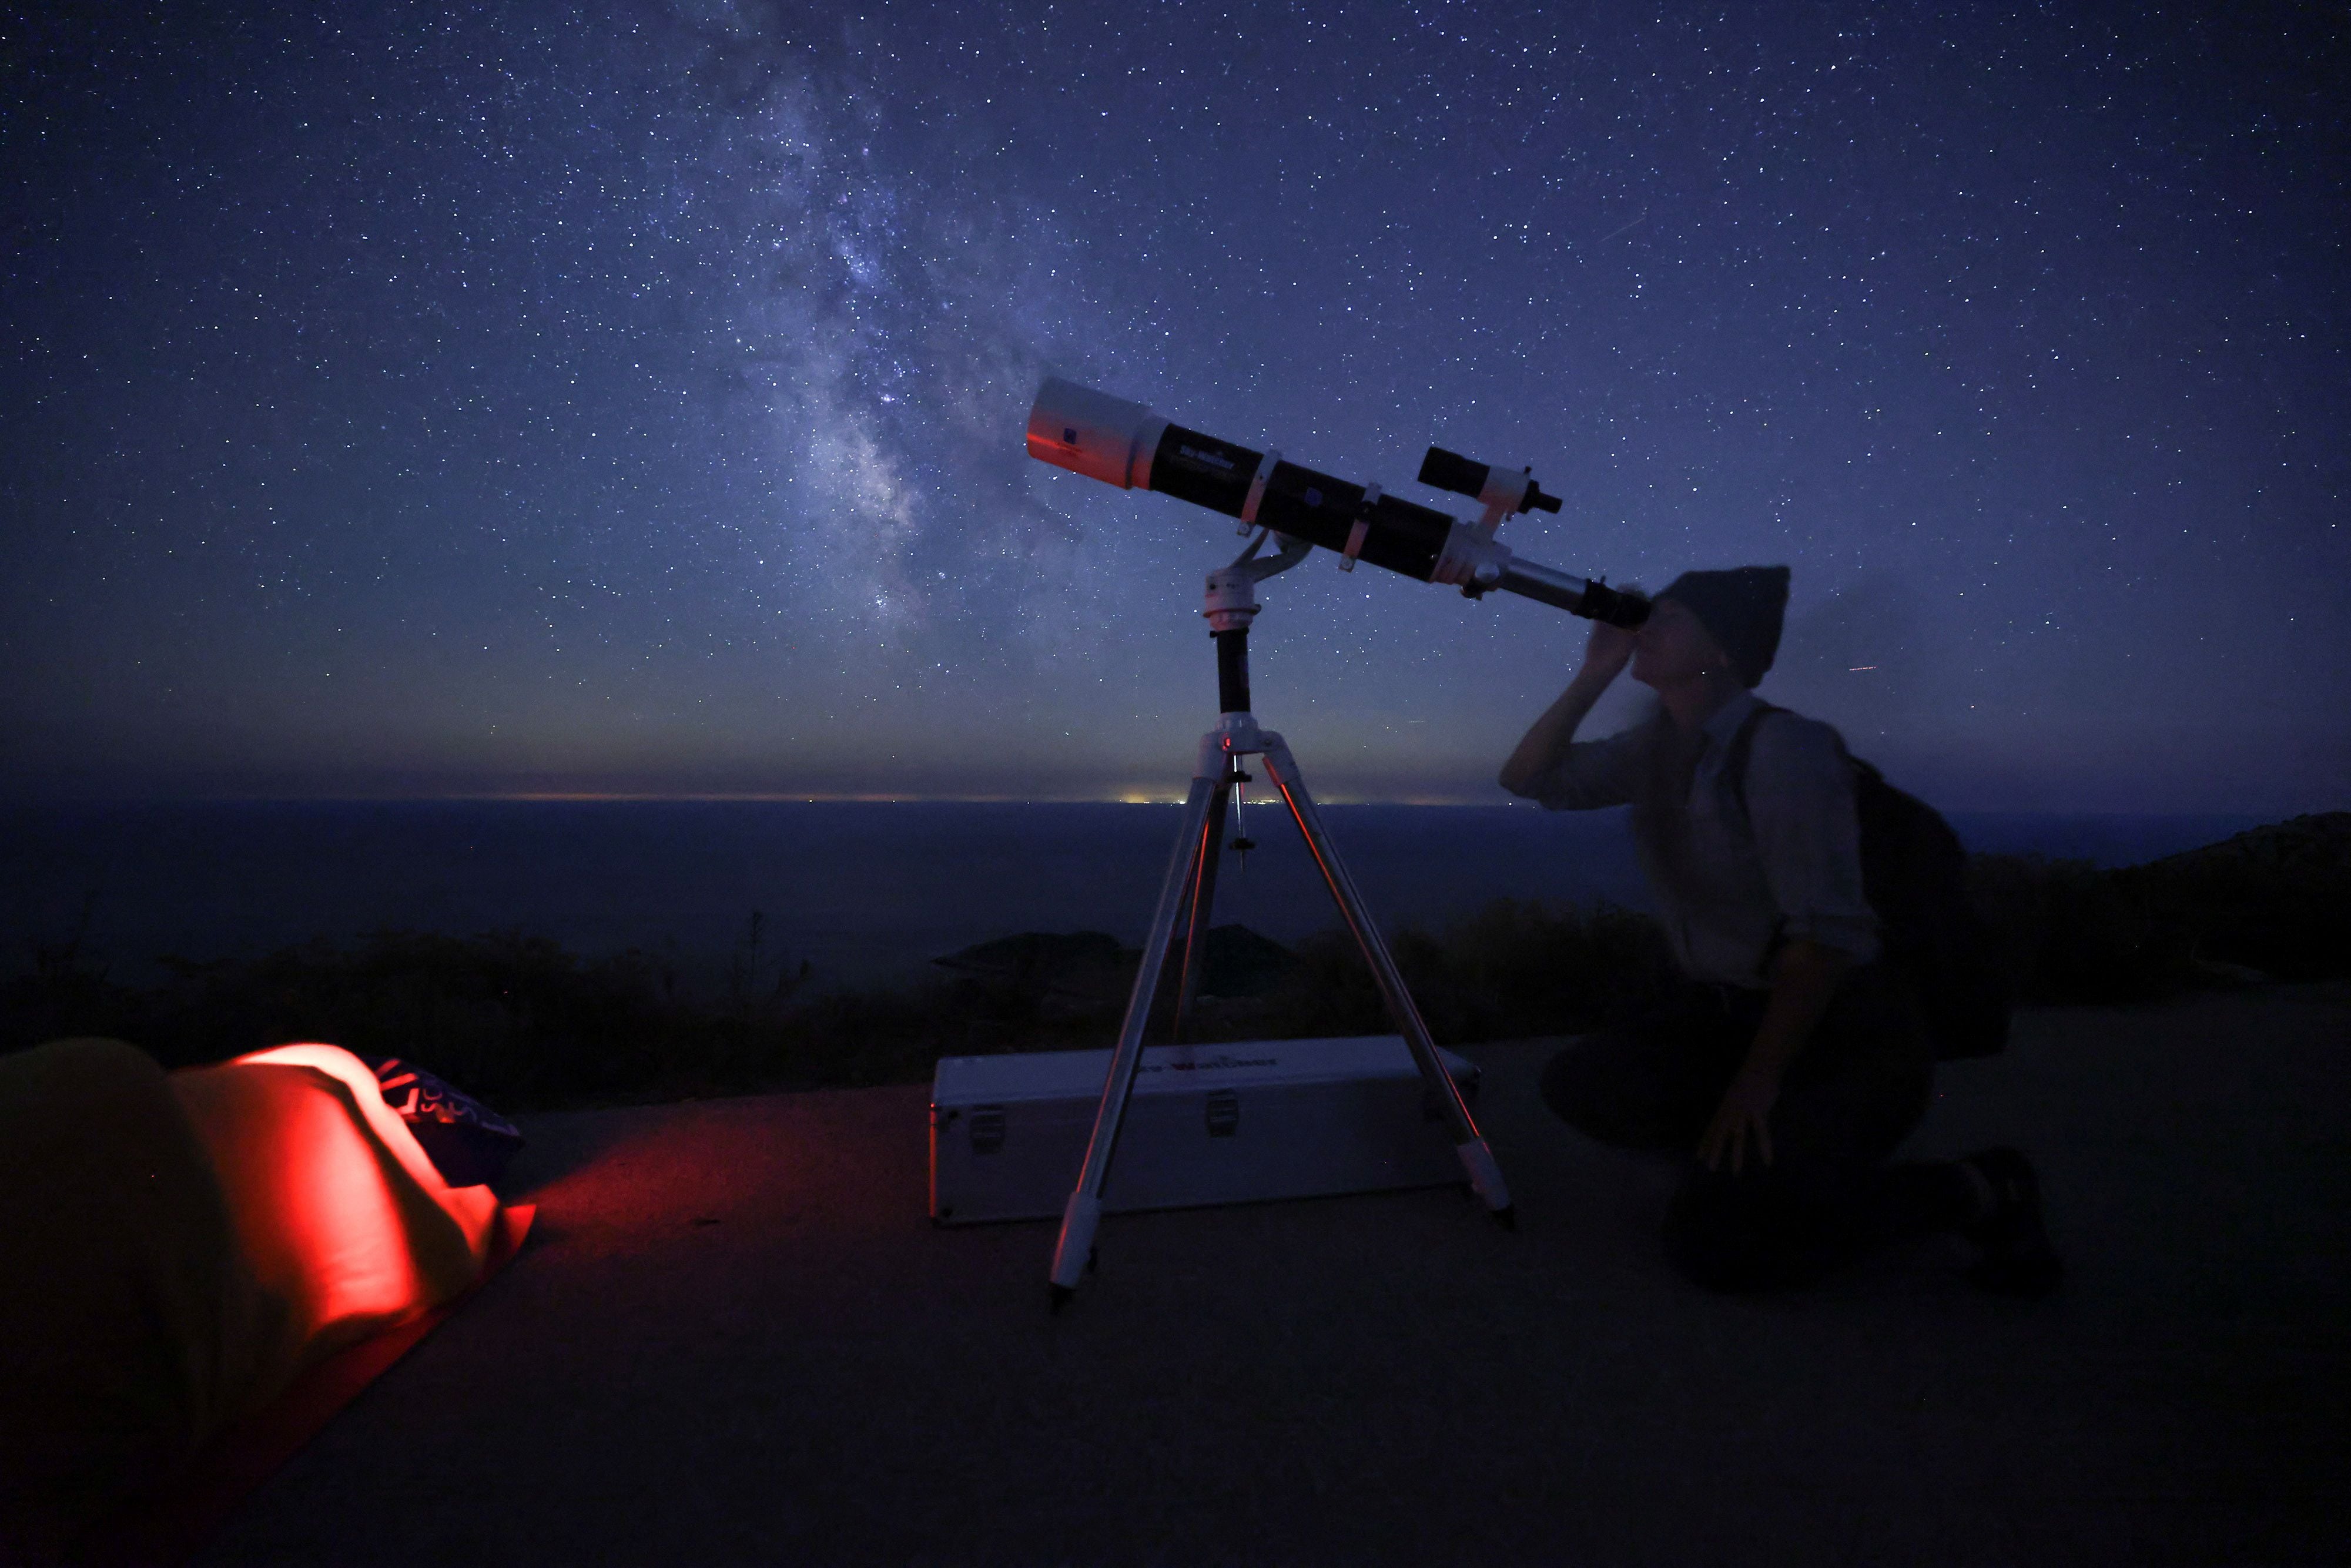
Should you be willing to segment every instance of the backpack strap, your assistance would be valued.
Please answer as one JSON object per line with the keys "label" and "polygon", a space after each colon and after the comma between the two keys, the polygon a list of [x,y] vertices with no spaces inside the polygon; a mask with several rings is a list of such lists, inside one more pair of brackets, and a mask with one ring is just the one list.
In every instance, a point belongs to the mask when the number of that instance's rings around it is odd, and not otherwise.
{"label": "backpack strap", "polygon": [[[1728,745],[1724,766],[1741,820],[1751,838],[1752,821],[1744,792],[1745,777],[1755,734],[1765,716],[1785,710],[1758,699],[1756,706],[1743,720]],[[1758,968],[1767,977],[1786,942],[1783,921],[1775,926]]]}
{"label": "backpack strap", "polygon": [[1758,698],[1755,708],[1741,723],[1728,745],[1724,770],[1729,779],[1732,794],[1743,819],[1751,831],[1751,818],[1744,794],[1745,779],[1755,733],[1763,718],[1770,714],[1788,711]]}

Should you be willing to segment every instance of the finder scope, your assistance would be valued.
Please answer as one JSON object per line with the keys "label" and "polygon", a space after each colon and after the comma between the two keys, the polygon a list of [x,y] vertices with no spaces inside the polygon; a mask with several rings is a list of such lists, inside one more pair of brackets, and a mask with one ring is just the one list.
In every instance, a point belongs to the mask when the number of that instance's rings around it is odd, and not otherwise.
{"label": "finder scope", "polygon": [[1528,471],[1516,476],[1502,473],[1433,444],[1427,451],[1416,480],[1422,485],[1477,498],[1482,505],[1502,507],[1507,514],[1536,509],[1552,513],[1561,511],[1561,498],[1542,494]]}
{"label": "finder scope", "polygon": [[1054,377],[1046,379],[1032,407],[1026,440],[1030,456],[1121,487],[1155,490],[1294,539],[1338,551],[1350,570],[1357,559],[1425,581],[1457,584],[1471,598],[1496,587],[1592,619],[1630,627],[1646,621],[1650,603],[1642,598],[1517,559],[1491,537],[1503,516],[1532,509],[1558,512],[1561,500],[1542,494],[1530,475],[1492,468],[1432,446],[1421,470],[1420,482],[1479,499],[1487,515],[1475,524],[1383,493],[1377,485],[1357,485],[1172,423],[1147,407]]}

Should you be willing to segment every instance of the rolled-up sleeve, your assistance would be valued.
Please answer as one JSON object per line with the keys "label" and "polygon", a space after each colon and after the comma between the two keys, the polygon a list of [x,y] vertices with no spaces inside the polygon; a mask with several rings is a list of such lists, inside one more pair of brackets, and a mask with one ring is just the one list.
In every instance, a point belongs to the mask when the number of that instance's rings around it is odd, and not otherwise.
{"label": "rolled-up sleeve", "polygon": [[1866,900],[1862,873],[1857,810],[1851,770],[1834,733],[1827,726],[1792,715],[1779,715],[1761,723],[1754,734],[1745,786],[1748,811],[1762,871],[1782,917],[1780,935],[1788,939],[1807,938],[1851,955],[1855,964],[1871,962],[1880,952],[1876,918]]}
{"label": "rolled-up sleeve", "polygon": [[1644,730],[1638,725],[1598,741],[1572,743],[1557,764],[1516,792],[1551,810],[1587,810],[1626,804],[1634,800],[1641,776]]}

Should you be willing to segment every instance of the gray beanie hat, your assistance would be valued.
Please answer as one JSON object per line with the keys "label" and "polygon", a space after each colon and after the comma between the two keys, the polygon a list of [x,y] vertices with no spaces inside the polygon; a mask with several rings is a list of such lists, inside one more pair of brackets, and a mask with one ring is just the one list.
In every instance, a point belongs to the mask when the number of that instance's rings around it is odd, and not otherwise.
{"label": "gray beanie hat", "polygon": [[1786,565],[1685,572],[1656,596],[1677,600],[1693,613],[1733,663],[1744,686],[1755,687],[1772,664],[1781,637],[1791,574]]}

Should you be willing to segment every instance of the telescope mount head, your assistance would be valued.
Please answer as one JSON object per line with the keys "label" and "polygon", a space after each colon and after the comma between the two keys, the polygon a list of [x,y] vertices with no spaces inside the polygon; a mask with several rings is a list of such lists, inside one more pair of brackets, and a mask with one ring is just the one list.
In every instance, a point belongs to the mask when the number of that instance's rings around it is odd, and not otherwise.
{"label": "telescope mount head", "polygon": [[[1300,563],[1312,550],[1310,542],[1287,536],[1275,536],[1270,528],[1258,528],[1256,538],[1231,564],[1207,574],[1205,615],[1209,619],[1213,633],[1246,629],[1259,610],[1254,592],[1256,583]],[[1260,558],[1259,552],[1270,537],[1281,539],[1276,555]]]}

